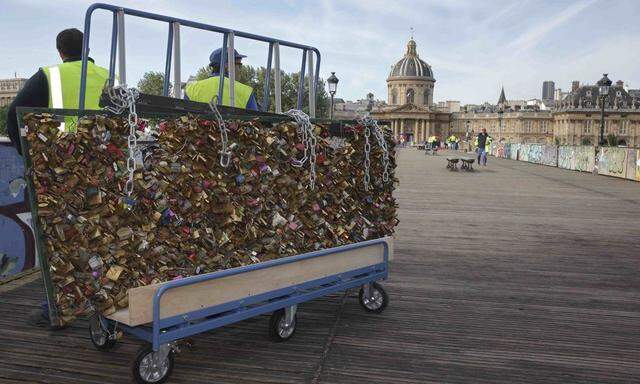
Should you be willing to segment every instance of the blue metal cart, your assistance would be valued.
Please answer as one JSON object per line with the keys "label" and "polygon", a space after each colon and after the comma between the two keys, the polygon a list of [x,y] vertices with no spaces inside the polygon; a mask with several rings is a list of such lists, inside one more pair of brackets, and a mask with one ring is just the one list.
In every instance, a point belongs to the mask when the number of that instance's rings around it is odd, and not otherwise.
{"label": "blue metal cart", "polygon": [[[100,350],[108,350],[115,345],[119,330],[145,341],[132,365],[132,375],[138,383],[161,383],[167,380],[172,372],[178,340],[266,313],[272,313],[269,323],[269,336],[276,342],[286,341],[295,334],[297,306],[304,302],[337,292],[360,286],[359,301],[364,310],[375,313],[382,312],[388,305],[388,296],[378,281],[387,279],[390,253],[391,238],[380,238],[250,265],[172,281],[162,284],[154,293],[152,305],[153,322],[138,326],[128,326],[100,315],[94,315],[90,322],[90,336],[95,347]],[[246,297],[214,306],[162,318],[162,298],[166,293],[179,288],[218,280],[223,278],[234,277],[260,270],[272,270],[277,273],[278,268],[288,264],[303,263],[312,259],[316,262],[331,264],[339,263],[342,257],[355,257],[348,252],[358,250],[363,255],[377,253],[381,256],[372,264],[360,268],[345,270],[338,273]]]}

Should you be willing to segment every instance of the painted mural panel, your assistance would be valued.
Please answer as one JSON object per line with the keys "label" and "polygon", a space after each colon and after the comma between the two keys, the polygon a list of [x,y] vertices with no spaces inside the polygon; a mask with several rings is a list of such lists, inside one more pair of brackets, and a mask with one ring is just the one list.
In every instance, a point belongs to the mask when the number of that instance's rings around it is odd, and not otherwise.
{"label": "painted mural panel", "polygon": [[638,154],[639,150],[633,149],[627,149],[627,161],[626,178],[632,180],[638,181],[637,175],[638,171]]}
{"label": "painted mural panel", "polygon": [[557,167],[558,163],[558,147],[554,145],[542,145],[542,155],[541,160],[544,165]]}
{"label": "painted mural panel", "polygon": [[539,164],[543,164],[543,155],[544,149],[542,145],[536,144],[531,144],[529,148],[529,161],[533,163]]}
{"label": "painted mural panel", "polygon": [[12,146],[5,142],[0,142],[0,268],[0,280],[12,275],[36,266],[35,241],[31,225],[31,214],[25,189],[23,160]]}
{"label": "painted mural panel", "polygon": [[628,164],[627,159],[628,152],[626,148],[606,147],[601,147],[598,158],[598,174],[624,178],[626,177]]}
{"label": "painted mural panel", "polygon": [[575,156],[576,152],[575,147],[571,146],[560,146],[558,149],[558,167],[565,169],[575,170]]}
{"label": "painted mural panel", "polygon": [[574,147],[575,153],[575,159],[574,163],[575,167],[574,170],[585,172],[593,172],[595,165],[596,156],[595,151],[595,147],[589,146],[578,146]]}
{"label": "painted mural panel", "polygon": [[640,181],[640,150],[636,150],[636,165],[635,170],[636,168],[636,173],[635,178],[636,176],[636,181]]}

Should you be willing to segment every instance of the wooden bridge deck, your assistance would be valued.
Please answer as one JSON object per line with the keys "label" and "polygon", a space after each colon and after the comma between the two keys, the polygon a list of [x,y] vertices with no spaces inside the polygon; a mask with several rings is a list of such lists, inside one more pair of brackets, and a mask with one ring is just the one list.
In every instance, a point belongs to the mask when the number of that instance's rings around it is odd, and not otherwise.
{"label": "wooden bridge deck", "polygon": [[[443,156],[432,157],[408,148],[399,152],[399,197],[401,219],[390,281],[385,284],[392,302],[381,316],[363,313],[353,292],[329,297],[300,306],[297,333],[290,342],[274,344],[267,339],[268,317],[262,316],[197,337],[195,349],[178,355],[171,383],[640,383],[640,183],[493,158],[475,173],[446,171]],[[95,351],[87,337],[87,323],[81,320],[65,331],[51,332],[25,325],[24,319],[42,297],[42,284],[31,275],[0,287],[0,383],[129,383],[129,366],[139,345],[135,339],[126,337],[110,354]]]}

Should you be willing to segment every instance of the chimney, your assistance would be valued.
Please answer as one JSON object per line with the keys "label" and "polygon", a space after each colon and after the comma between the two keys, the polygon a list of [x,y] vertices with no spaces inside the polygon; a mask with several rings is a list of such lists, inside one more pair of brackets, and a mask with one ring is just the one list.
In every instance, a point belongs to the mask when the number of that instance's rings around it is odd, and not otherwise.
{"label": "chimney", "polygon": [[580,82],[576,80],[574,81],[572,81],[572,92],[573,92],[577,91],[580,87]]}
{"label": "chimney", "polygon": [[623,88],[624,84],[625,83],[621,80],[619,80],[616,82],[616,86],[620,88]]}

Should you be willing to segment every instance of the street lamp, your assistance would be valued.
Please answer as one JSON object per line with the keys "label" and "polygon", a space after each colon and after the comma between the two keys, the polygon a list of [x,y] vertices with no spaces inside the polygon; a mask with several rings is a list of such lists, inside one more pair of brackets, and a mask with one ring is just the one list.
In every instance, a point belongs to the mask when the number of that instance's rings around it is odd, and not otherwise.
{"label": "street lamp", "polygon": [[503,126],[503,115],[504,111],[502,107],[500,107],[497,113],[498,115],[499,121],[499,125],[498,129],[499,133],[499,137],[498,141],[501,141],[503,137],[502,137],[504,129]]}
{"label": "street lamp", "polygon": [[605,145],[604,133],[605,129],[604,110],[605,112],[605,101],[608,96],[610,86],[611,86],[612,82],[607,76],[607,74],[603,74],[603,78],[598,81],[597,84],[599,87],[599,96],[601,99],[601,113],[600,136],[600,145],[603,146]]}
{"label": "street lamp", "polygon": [[330,114],[330,119],[333,119],[334,113],[334,96],[337,90],[337,85],[339,81],[339,79],[335,76],[335,72],[331,72],[331,76],[327,79],[328,86],[331,97]]}

